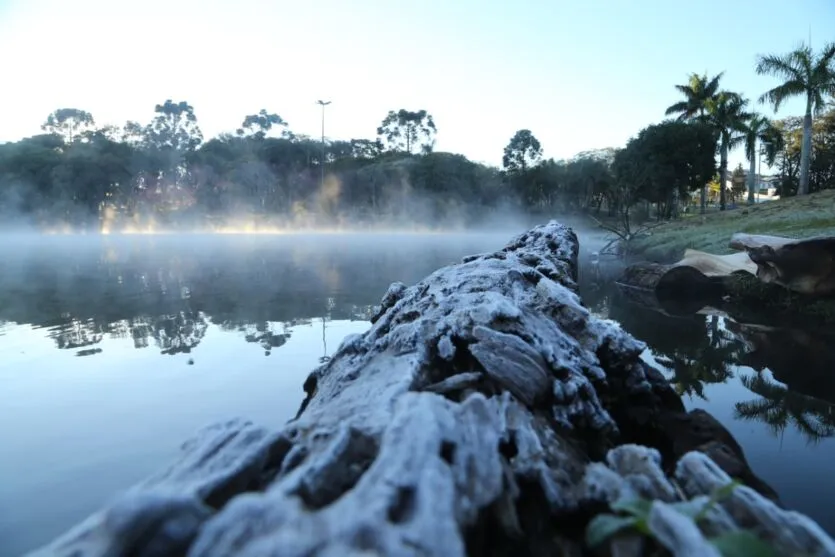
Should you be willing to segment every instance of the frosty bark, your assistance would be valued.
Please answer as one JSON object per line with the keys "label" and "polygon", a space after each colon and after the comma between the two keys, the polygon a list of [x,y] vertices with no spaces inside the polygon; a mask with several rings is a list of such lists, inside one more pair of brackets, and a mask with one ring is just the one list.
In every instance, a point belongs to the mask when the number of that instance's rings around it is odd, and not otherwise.
{"label": "frosty bark", "polygon": [[[41,555],[171,555],[210,556],[479,555],[584,554],[583,529],[590,516],[614,500],[639,494],[664,502],[701,494],[730,478],[702,453],[692,452],[682,458],[673,481],[664,474],[659,451],[623,442],[650,437],[667,415],[687,415],[662,376],[638,358],[644,347],[612,322],[592,316],[576,295],[578,242],[573,231],[552,221],[516,237],[502,251],[465,258],[463,263],[439,269],[414,286],[391,285],[368,332],[346,338],[330,360],[311,374],[304,386],[308,395],[297,418],[275,433],[237,419],[211,428],[184,446],[183,457],[169,469],[120,496],[112,505],[37,553]],[[835,544],[809,519],[784,511],[753,490],[748,489],[708,516],[709,531],[735,529],[738,521],[756,527],[780,549],[835,552]],[[657,504],[648,522],[659,543],[682,555],[704,550],[707,543],[698,527],[681,529],[682,515],[672,507]],[[644,543],[631,537],[625,546],[640,554]]]}

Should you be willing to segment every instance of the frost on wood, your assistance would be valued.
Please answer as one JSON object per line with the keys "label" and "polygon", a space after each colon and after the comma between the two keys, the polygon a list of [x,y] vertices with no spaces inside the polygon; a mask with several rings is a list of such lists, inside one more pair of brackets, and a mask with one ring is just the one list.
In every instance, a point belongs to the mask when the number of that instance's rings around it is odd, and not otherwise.
{"label": "frost on wood", "polygon": [[[112,504],[37,554],[75,556],[130,555],[250,556],[377,555],[583,554],[583,527],[590,516],[621,496],[641,495],[669,503],[683,496],[675,481],[696,497],[712,484],[718,472],[688,455],[679,466],[679,480],[668,479],[657,451],[634,445],[618,445],[630,440],[651,440],[665,417],[685,410],[660,374],[638,358],[645,346],[611,322],[591,315],[576,295],[578,243],[571,229],[552,222],[519,235],[500,251],[465,258],[462,263],[441,268],[410,288],[397,282],[388,289],[367,333],[347,337],[327,363],[313,371],[303,386],[308,395],[295,419],[275,433],[238,419],[210,428],[185,445],[180,461],[119,497]],[[798,548],[831,542],[807,519],[793,519],[754,492],[746,495],[748,514],[714,513],[716,528],[733,528],[737,520],[756,521],[758,511],[776,524],[795,525]],[[698,528],[681,528],[676,509],[658,504],[649,520],[661,543],[684,555],[706,547]],[[620,548],[641,546],[614,541]]]}

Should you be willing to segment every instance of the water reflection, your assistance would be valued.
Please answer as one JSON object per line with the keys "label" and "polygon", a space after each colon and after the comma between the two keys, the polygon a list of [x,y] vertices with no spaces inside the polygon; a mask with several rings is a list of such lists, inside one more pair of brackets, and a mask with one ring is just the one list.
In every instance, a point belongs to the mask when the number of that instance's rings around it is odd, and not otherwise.
{"label": "water reflection", "polygon": [[502,245],[489,236],[462,236],[452,246],[412,239],[421,256],[403,256],[410,239],[397,243],[341,240],[302,237],[291,240],[253,239],[235,244],[223,238],[204,241],[194,238],[87,240],[62,248],[46,243],[34,251],[18,250],[5,253],[7,271],[0,282],[0,320],[46,328],[57,348],[87,355],[102,353],[92,349],[106,338],[131,338],[136,349],[155,348],[165,355],[191,353],[203,340],[210,322],[229,332],[240,332],[242,340],[260,345],[267,353],[281,346],[286,332],[269,331],[268,323],[277,322],[293,326],[311,318],[365,320],[373,304],[377,303],[391,280],[416,281],[436,267],[458,260],[461,255]]}
{"label": "water reflection", "polygon": [[0,352],[0,437],[3,441],[0,480],[0,555],[17,555],[56,535],[106,503],[121,490],[151,474],[172,460],[183,440],[208,423],[239,415],[276,428],[294,415],[304,395],[302,385],[311,368],[326,360],[345,335],[365,331],[369,313],[393,280],[412,284],[437,268],[459,260],[464,255],[500,248],[512,234],[380,238],[367,235],[336,237],[219,237],[55,238],[0,243]]}
{"label": "water reflection", "polygon": [[744,386],[762,398],[735,403],[735,416],[744,420],[755,420],[765,423],[774,436],[781,438],[789,427],[793,428],[810,443],[818,443],[821,439],[835,436],[835,416],[832,404],[823,400],[791,391],[785,386],[768,379],[762,375],[741,377]]}
{"label": "water reflection", "polygon": [[830,532],[835,531],[835,521],[826,502],[835,497],[835,486],[831,481],[830,464],[835,457],[835,364],[835,333],[817,328],[804,329],[782,324],[766,317],[756,323],[738,321],[709,307],[663,307],[635,292],[622,290],[610,282],[581,283],[582,296],[594,311],[618,321],[628,331],[648,344],[645,358],[663,371],[689,408],[704,408],[716,416],[741,443],[754,470],[777,490],[784,502],[809,514]]}
{"label": "water reflection", "polygon": [[[506,232],[494,234],[383,238],[359,235],[322,237],[163,237],[26,240],[0,245],[4,264],[0,280],[0,436],[4,439],[0,476],[15,480],[0,482],[0,554],[17,554],[54,535],[107,502],[117,492],[160,468],[173,457],[182,440],[207,423],[239,414],[276,427],[294,414],[303,396],[302,384],[309,370],[327,359],[346,334],[364,331],[373,308],[393,280],[413,284],[440,266],[459,260],[463,255],[497,249],[511,236]],[[811,515],[825,527],[835,531],[826,501],[835,498],[829,463],[835,459],[833,405],[835,401],[835,338],[820,331],[781,327],[779,323],[739,323],[723,315],[694,313],[700,308],[685,308],[672,315],[632,301],[586,266],[580,272],[581,296],[595,313],[617,320],[632,334],[648,343],[647,357],[663,370],[691,407],[703,407],[716,416],[741,443],[755,472],[777,489],[785,503]]]}

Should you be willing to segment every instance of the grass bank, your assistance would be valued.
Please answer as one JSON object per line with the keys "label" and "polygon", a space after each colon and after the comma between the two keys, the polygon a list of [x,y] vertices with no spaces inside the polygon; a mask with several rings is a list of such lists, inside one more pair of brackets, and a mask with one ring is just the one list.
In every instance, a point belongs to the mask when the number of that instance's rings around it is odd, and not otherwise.
{"label": "grass bank", "polygon": [[835,235],[835,189],[819,193],[767,202],[751,206],[743,205],[733,210],[702,215],[697,214],[664,224],[652,230],[649,236],[634,240],[631,247],[634,254],[659,262],[670,262],[680,259],[685,249],[690,248],[717,254],[725,254],[734,252],[727,246],[731,237],[736,232],[772,235],[799,238],[822,235]]}

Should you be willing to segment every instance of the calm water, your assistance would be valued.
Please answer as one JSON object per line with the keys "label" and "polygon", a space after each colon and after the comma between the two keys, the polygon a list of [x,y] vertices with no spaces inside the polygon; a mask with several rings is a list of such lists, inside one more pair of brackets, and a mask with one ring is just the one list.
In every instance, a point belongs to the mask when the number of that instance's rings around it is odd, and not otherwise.
{"label": "calm water", "polygon": [[[431,235],[255,236],[154,236],[123,238],[7,238],[2,248],[0,281],[0,555],[16,555],[50,539],[106,503],[115,494],[172,461],[182,441],[200,427],[217,420],[240,415],[277,427],[294,415],[303,397],[302,384],[308,372],[335,349],[345,334],[366,330],[368,313],[392,280],[412,284],[438,267],[459,260],[462,255],[500,248],[514,232],[490,234]],[[787,504],[813,516],[830,531],[835,530],[828,503],[835,498],[830,462],[835,461],[835,415],[831,414],[835,396],[835,342],[817,332],[738,324],[726,319],[696,315],[673,318],[626,301],[611,285],[597,285],[583,268],[582,293],[593,310],[617,320],[652,347],[645,355],[673,379],[689,406],[706,408],[728,427],[742,445],[755,472],[772,485]]]}

